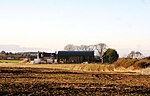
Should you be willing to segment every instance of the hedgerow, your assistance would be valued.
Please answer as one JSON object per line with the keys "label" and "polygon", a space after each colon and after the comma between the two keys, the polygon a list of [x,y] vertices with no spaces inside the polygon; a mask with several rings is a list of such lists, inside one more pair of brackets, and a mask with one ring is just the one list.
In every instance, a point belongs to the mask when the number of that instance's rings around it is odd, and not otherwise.
{"label": "hedgerow", "polygon": [[136,69],[141,68],[146,68],[150,66],[150,60],[142,59],[141,60],[137,59],[130,59],[126,58],[122,58],[120,59],[114,63],[115,67],[122,67],[127,68],[132,66]]}

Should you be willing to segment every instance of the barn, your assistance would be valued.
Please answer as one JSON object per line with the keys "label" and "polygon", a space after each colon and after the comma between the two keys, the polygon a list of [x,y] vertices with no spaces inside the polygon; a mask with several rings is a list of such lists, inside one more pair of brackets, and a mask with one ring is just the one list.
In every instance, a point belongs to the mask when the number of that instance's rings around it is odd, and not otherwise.
{"label": "barn", "polygon": [[44,63],[42,64],[47,63],[56,63],[54,62],[56,58],[56,53],[51,53],[41,52],[37,52],[37,56],[36,54],[37,58],[33,60],[35,61],[33,62],[38,63]]}
{"label": "barn", "polygon": [[94,51],[58,51],[58,56],[57,54],[58,59],[58,63],[82,63],[86,62],[90,63],[94,61]]}

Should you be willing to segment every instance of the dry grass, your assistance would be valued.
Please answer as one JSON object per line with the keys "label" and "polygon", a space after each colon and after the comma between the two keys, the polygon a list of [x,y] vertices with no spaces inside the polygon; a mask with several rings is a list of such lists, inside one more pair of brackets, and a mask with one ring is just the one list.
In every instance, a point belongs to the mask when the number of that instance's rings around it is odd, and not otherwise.
{"label": "dry grass", "polygon": [[144,69],[143,70],[142,68],[141,73],[146,75],[150,75],[150,67]]}
{"label": "dry grass", "polygon": [[140,62],[146,62],[146,64],[149,64],[149,61],[147,60],[139,60],[125,59],[121,59],[119,60],[113,64],[33,64],[25,63],[27,64],[21,63],[0,63],[0,67],[21,67],[38,68],[46,68],[61,69],[74,71],[83,72],[110,72],[114,73],[119,72],[131,72],[135,73],[135,72],[139,74],[146,74],[146,75],[150,74],[150,72],[146,70],[148,70],[148,68],[144,70],[138,66],[142,66],[138,64],[143,64]]}
{"label": "dry grass", "polygon": [[114,65],[110,64],[112,65],[98,64],[29,64],[15,63],[16,64],[12,63],[6,63],[8,64],[4,63],[0,63],[0,66],[3,67],[23,67],[38,68],[48,68],[59,69],[72,70],[76,71],[91,72],[110,72],[114,71]]}

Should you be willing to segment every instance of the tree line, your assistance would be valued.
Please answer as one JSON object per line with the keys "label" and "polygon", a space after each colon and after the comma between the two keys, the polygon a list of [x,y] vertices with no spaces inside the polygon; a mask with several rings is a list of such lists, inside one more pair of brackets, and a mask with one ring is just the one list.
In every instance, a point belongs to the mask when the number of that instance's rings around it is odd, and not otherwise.
{"label": "tree line", "polygon": [[33,54],[35,54],[36,56],[37,52],[21,52],[17,53],[7,52],[3,50],[3,51],[0,52],[0,60],[6,60],[10,59],[14,60],[18,60],[29,57],[30,56]]}

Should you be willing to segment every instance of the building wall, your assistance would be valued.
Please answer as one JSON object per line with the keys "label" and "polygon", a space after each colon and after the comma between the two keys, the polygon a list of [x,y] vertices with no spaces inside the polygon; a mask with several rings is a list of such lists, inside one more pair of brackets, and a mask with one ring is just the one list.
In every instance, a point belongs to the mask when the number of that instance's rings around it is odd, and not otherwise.
{"label": "building wall", "polygon": [[89,62],[90,63],[94,61],[94,51],[59,51],[58,54],[58,63],[78,63]]}

